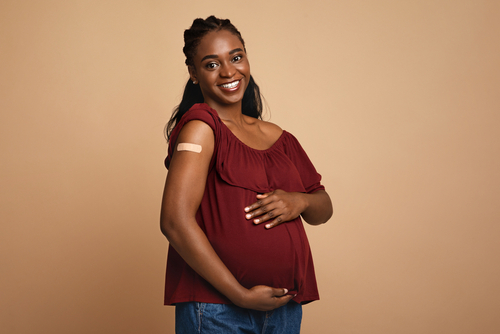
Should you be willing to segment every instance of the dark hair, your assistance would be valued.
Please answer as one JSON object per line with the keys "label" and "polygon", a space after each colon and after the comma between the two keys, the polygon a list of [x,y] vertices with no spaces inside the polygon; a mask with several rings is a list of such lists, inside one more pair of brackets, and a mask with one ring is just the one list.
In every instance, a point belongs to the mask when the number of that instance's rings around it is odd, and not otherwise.
{"label": "dark hair", "polygon": [[[245,44],[239,32],[229,19],[219,19],[213,16],[211,16],[204,20],[200,18],[195,19],[191,27],[184,31],[184,44],[183,51],[186,57],[185,63],[189,66],[194,66],[193,58],[196,54],[198,46],[204,36],[210,32],[226,30],[237,36],[245,49]],[[174,110],[170,119],[165,128],[165,133],[168,140],[172,131],[181,118],[194,104],[204,102],[204,98],[199,85],[194,84],[189,79],[185,86],[181,102]],[[242,113],[251,117],[261,119],[262,113],[262,101],[259,88],[251,75],[249,82],[244,94],[242,102]]]}

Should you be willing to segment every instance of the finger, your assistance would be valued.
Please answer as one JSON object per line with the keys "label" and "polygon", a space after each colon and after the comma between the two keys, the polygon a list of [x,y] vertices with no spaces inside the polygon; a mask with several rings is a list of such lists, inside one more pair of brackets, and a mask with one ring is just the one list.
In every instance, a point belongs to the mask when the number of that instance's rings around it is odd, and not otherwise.
{"label": "finger", "polygon": [[280,307],[287,304],[288,303],[294,298],[292,295],[284,295],[286,296],[278,297],[277,298],[278,304],[275,306]]}
{"label": "finger", "polygon": [[246,219],[248,220],[256,217],[261,216],[268,212],[269,208],[265,205],[264,206],[256,208],[252,211],[248,212],[245,216]]}
{"label": "finger", "polygon": [[276,209],[271,209],[266,212],[255,214],[255,216],[260,216],[257,218],[253,220],[254,224],[260,224],[275,218],[279,214]]}
{"label": "finger", "polygon": [[268,210],[264,209],[263,212],[261,212],[253,213],[251,212],[258,209],[268,204],[273,202],[273,198],[268,198],[270,195],[274,194],[274,190],[273,192],[270,192],[262,194],[257,194],[257,198],[258,200],[254,203],[244,208],[244,211],[248,213],[252,213],[253,214],[249,217],[247,213],[247,219],[250,219],[259,215],[261,215],[266,211]]}
{"label": "finger", "polygon": [[[251,219],[256,217],[263,218],[267,214],[277,209],[277,204],[269,201],[262,200],[261,205],[261,206],[252,211],[248,212],[245,217],[248,219]],[[272,213],[269,218],[268,216],[265,220],[272,218],[278,214],[276,212]],[[258,216],[263,216],[261,217]]]}
{"label": "finger", "polygon": [[284,288],[273,288],[273,296],[277,297],[281,297],[285,296],[288,292],[288,289]]}
{"label": "finger", "polygon": [[[257,209],[265,205],[269,201],[263,201],[263,199],[259,199],[259,200],[244,208],[244,211],[248,213]],[[253,216],[255,216],[254,214]]]}
{"label": "finger", "polygon": [[270,192],[262,194],[257,194],[257,196],[255,196],[259,199],[262,199],[267,197],[273,193],[274,192]]}
{"label": "finger", "polygon": [[283,219],[279,216],[270,223],[266,224],[265,227],[266,229],[270,229],[281,224],[283,221]]}

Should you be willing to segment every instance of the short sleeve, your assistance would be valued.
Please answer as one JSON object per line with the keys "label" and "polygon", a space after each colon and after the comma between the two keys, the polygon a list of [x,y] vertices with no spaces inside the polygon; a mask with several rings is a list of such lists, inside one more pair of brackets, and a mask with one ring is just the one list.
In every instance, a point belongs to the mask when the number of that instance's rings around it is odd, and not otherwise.
{"label": "short sleeve", "polygon": [[315,192],[319,190],[324,190],[325,188],[321,183],[321,176],[316,170],[314,166],[304,150],[296,138],[290,133],[286,132],[285,145],[285,153],[294,164],[298,171],[305,189],[306,193],[311,193]]}
{"label": "short sleeve", "polygon": [[[164,162],[167,169],[168,169],[173,155],[173,151],[176,145],[177,139],[184,125],[193,120],[198,120],[202,121],[211,127],[214,132],[214,135],[217,142],[218,134],[219,130],[220,132],[220,127],[217,121],[218,117],[215,111],[207,105],[203,103],[199,103],[194,105],[184,114],[179,122],[172,131],[169,141],[168,154]],[[216,152],[214,150],[214,156],[216,156]],[[218,144],[214,146],[217,148]]]}

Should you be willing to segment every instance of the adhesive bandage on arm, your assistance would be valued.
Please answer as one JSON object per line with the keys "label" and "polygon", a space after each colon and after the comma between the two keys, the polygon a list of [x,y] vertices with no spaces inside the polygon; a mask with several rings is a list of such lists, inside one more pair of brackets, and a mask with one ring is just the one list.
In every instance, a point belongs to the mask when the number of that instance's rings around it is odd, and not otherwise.
{"label": "adhesive bandage on arm", "polygon": [[179,143],[177,146],[177,151],[188,151],[192,152],[199,153],[202,151],[202,146],[197,144],[185,143]]}

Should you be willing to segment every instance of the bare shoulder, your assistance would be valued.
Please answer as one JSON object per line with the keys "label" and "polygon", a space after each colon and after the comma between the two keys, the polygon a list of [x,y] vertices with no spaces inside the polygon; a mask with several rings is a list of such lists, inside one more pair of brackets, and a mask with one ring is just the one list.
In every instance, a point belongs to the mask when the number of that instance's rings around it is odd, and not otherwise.
{"label": "bare shoulder", "polygon": [[253,118],[247,116],[248,121],[247,122],[256,126],[261,133],[266,137],[273,139],[273,141],[277,139],[282,135],[283,131],[283,129],[277,125],[273,123]]}
{"label": "bare shoulder", "polygon": [[259,127],[262,132],[266,137],[271,139],[272,142],[274,142],[280,138],[283,132],[282,128],[275,124],[270,122],[259,120]]}
{"label": "bare shoulder", "polygon": [[282,128],[277,125],[273,123],[261,120],[259,120],[259,125],[261,128],[263,132],[267,132],[281,135],[282,131],[283,132]]}
{"label": "bare shoulder", "polygon": [[181,141],[188,141],[192,143],[198,144],[202,144],[207,142],[213,142],[214,138],[213,130],[209,125],[202,121],[198,120],[192,120],[185,124],[182,128],[179,134],[177,141],[178,143]]}
{"label": "bare shoulder", "polygon": [[[174,147],[172,161],[179,159],[179,156],[191,156],[190,161],[194,158],[194,162],[199,158],[204,160],[208,160],[211,158],[214,148],[214,142],[215,142],[213,130],[209,125],[202,121],[198,120],[192,120],[185,124],[180,131],[175,143],[171,143]],[[178,146],[183,143],[183,150]],[[191,152],[202,153],[200,154],[194,154]]]}

